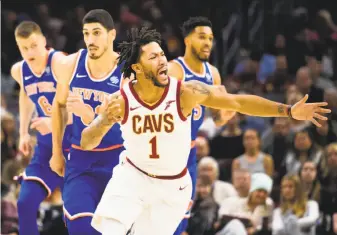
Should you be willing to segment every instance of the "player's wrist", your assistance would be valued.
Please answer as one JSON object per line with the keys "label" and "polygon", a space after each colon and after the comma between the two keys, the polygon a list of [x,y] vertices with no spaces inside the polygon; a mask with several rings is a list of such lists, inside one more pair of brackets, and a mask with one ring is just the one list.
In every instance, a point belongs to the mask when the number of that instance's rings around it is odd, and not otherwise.
{"label": "player's wrist", "polygon": [[29,131],[25,132],[20,132],[20,139],[25,138],[23,137],[28,137],[31,135],[27,132]]}
{"label": "player's wrist", "polygon": [[53,155],[55,155],[59,156],[63,154],[62,148],[60,147],[53,147],[52,151]]}
{"label": "player's wrist", "polygon": [[288,105],[287,108],[287,116],[292,119],[293,119],[292,112],[292,108],[293,106],[292,105]]}

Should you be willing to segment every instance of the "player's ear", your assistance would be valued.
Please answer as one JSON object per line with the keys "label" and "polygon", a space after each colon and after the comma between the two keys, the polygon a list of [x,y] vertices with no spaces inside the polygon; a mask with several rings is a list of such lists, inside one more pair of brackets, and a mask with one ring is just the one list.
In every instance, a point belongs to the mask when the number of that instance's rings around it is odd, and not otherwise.
{"label": "player's ear", "polygon": [[42,36],[43,44],[45,48],[47,45],[47,40],[45,36]]}
{"label": "player's ear", "polygon": [[114,29],[110,29],[112,30],[108,31],[108,34],[112,41],[114,41],[116,37],[116,30]]}
{"label": "player's ear", "polygon": [[184,39],[184,41],[185,45],[189,45],[190,43],[190,37],[188,36],[187,35]]}
{"label": "player's ear", "polygon": [[138,74],[143,72],[142,66],[138,63],[136,64],[132,64],[131,67],[133,70],[134,71]]}

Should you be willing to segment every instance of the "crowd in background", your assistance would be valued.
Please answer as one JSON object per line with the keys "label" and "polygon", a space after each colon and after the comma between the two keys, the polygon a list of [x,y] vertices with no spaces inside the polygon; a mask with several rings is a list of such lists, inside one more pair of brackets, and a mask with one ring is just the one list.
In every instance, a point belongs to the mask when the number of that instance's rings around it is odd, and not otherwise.
{"label": "crowd in background", "polygon": [[[281,118],[262,118],[236,114],[224,127],[215,127],[211,115],[207,115],[201,128],[196,143],[198,162],[197,194],[192,210],[186,235],[239,234],[240,226],[249,234],[300,235],[337,234],[337,25],[337,13],[329,6],[330,1],[320,1],[322,5],[308,1],[270,1],[270,6],[264,1],[200,1],[136,0],[103,3],[76,5],[76,1],[68,1],[67,6],[52,2],[30,5],[24,2],[20,4],[2,4],[1,81],[1,234],[17,234],[18,219],[16,205],[19,186],[13,177],[21,173],[30,160],[18,152],[18,86],[9,75],[10,66],[21,58],[14,37],[15,25],[24,20],[34,20],[41,26],[50,47],[72,53],[85,46],[82,39],[81,20],[88,10],[95,8],[103,8],[110,11],[115,20],[117,33],[116,44],[126,38],[126,29],[132,26],[146,25],[158,29],[163,35],[165,52],[169,60],[183,55],[184,47],[179,25],[190,16],[201,15],[209,17],[214,25],[215,42],[210,62],[217,66],[222,76],[222,81],[229,93],[254,94],[291,105],[302,99],[305,94],[309,94],[309,102],[327,101],[332,112],[328,121],[319,121],[323,127],[315,127],[310,122]],[[41,234],[67,234],[63,224],[61,192],[57,190],[40,207],[38,219]]]}

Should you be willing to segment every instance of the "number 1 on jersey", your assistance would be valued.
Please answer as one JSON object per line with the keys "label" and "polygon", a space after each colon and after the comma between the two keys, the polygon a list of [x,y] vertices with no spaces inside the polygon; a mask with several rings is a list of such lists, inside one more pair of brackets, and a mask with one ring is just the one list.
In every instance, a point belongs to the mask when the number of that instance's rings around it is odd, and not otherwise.
{"label": "number 1 on jersey", "polygon": [[152,159],[159,159],[160,156],[159,155],[157,152],[157,140],[155,135],[149,142],[151,146],[151,154],[148,156]]}

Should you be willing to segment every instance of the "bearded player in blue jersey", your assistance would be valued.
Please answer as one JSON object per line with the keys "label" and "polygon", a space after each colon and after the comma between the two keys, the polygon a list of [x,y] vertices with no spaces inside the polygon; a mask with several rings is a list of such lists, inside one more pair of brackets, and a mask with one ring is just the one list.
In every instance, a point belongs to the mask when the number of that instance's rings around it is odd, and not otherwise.
{"label": "bearded player in blue jersey", "polygon": [[[211,85],[221,85],[221,80],[219,72],[216,67],[208,63],[212,48],[213,40],[212,24],[206,17],[191,17],[190,19],[183,23],[182,30],[186,47],[184,57],[179,57],[169,62],[169,67],[168,71],[169,75],[177,79],[186,81],[195,80]],[[190,216],[190,210],[192,206],[195,195],[195,189],[197,174],[197,167],[196,150],[194,142],[197,136],[200,127],[204,119],[206,109],[204,106],[198,105],[191,116],[192,120],[192,141],[191,150],[188,161],[188,167],[192,180],[193,188],[190,206],[184,218],[174,234],[179,235],[184,232],[187,226],[187,220]],[[236,112],[210,109],[214,121],[217,126],[221,126],[234,116]]]}

